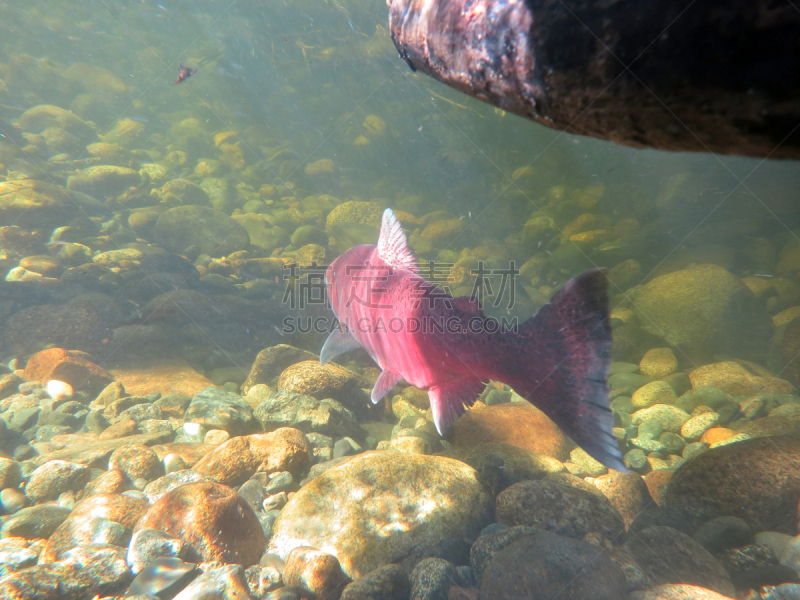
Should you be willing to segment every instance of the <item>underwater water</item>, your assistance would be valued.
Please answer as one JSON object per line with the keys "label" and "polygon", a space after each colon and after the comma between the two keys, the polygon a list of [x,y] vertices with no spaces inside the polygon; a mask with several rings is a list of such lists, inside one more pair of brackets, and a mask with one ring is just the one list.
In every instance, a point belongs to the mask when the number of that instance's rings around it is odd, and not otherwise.
{"label": "underwater water", "polygon": [[[102,597],[129,594],[185,600],[196,597],[459,600],[543,599],[800,598],[800,210],[798,162],[636,149],[554,131],[500,111],[409,70],[390,40],[385,3],[355,0],[279,3],[248,0],[28,2],[0,0],[0,596],[10,598]],[[613,432],[630,473],[610,470],[569,439],[550,419],[503,381],[491,381],[466,401],[476,403],[441,437],[426,392],[401,381],[376,405],[369,398],[381,371],[364,350],[350,350],[321,367],[318,355],[335,322],[326,297],[325,266],[355,246],[376,243],[385,208],[395,211],[424,277],[454,296],[476,297],[487,314],[517,329],[572,278],[589,269],[607,267],[612,341],[608,382]],[[511,377],[525,373],[526,362],[512,356],[504,367]]]}

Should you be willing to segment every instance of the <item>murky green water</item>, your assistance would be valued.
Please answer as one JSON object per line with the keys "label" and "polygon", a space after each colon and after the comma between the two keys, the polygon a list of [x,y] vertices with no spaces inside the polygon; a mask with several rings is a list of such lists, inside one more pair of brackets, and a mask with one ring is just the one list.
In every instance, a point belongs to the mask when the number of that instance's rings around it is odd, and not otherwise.
{"label": "murky green water", "polygon": [[[26,492],[32,470],[56,457],[106,471],[111,450],[76,457],[69,449],[131,435],[156,451],[158,467],[111,490],[138,490],[167,472],[187,467],[231,437],[259,434],[287,423],[313,435],[304,467],[258,467],[259,472],[291,472],[285,491],[297,493],[310,465],[375,448],[428,456],[448,450],[487,477],[480,444],[502,444],[508,479],[492,489],[549,475],[563,487],[589,485],[608,471],[546,426],[518,427],[521,416],[478,413],[513,405],[510,392],[499,384],[460,433],[442,442],[433,428],[425,394],[398,387],[387,405],[369,409],[360,390],[371,388],[379,372],[362,351],[341,358],[349,371],[323,377],[317,370],[286,373],[312,355],[285,348],[257,358],[259,351],[282,344],[318,354],[327,332],[312,325],[328,317],[320,268],[354,245],[376,242],[382,209],[396,211],[424,273],[456,296],[481,294],[486,313],[520,322],[536,313],[567,280],[591,267],[609,267],[614,346],[610,384],[616,436],[631,469],[644,477],[650,494],[599,486],[628,525],[647,510],[651,521],[692,535],[711,517],[738,517],[749,530],[732,546],[712,550],[716,580],[675,566],[671,576],[643,563],[644,584],[628,573],[624,594],[662,583],[690,582],[732,595],[746,596],[745,569],[720,552],[753,545],[753,534],[797,535],[798,485],[761,481],[746,494],[754,506],[708,502],[701,485],[685,476],[664,499],[664,483],[690,458],[748,442],[764,468],[795,459],[795,446],[758,440],[800,433],[800,336],[800,169],[796,162],[641,150],[559,133],[494,109],[409,70],[390,41],[384,4],[352,1],[273,3],[238,1],[38,2],[0,1],[0,303],[2,453],[20,465],[20,480],[5,485]],[[408,536],[404,552],[368,561],[332,542],[318,549],[337,556],[348,577],[362,576],[378,565],[434,555],[477,569],[464,552],[431,550],[447,538],[473,539],[493,518],[476,506],[436,539]],[[279,388],[327,398],[351,413],[355,429],[279,419],[258,409]],[[285,560],[292,545],[315,546],[312,533],[302,542],[303,507],[289,503],[293,520],[279,516],[285,496],[255,510],[273,550]],[[644,536],[624,547],[625,533],[607,524],[582,530],[518,515],[497,505],[498,520],[507,525],[535,525],[600,548],[602,535],[633,556],[638,544],[664,545],[664,539]],[[88,496],[84,481],[23,502],[73,505]],[[172,393],[184,395],[148,411],[121,414],[132,406]],[[432,480],[476,476],[428,471],[426,465],[409,467],[412,476]],[[476,599],[478,583],[462,570],[450,583]],[[757,467],[726,456],[736,477],[752,482]],[[211,384],[239,397],[215,398],[202,405],[196,394]],[[425,491],[442,506],[473,488]],[[789,557],[779,581],[753,576],[758,584],[789,582],[798,559]],[[334,521],[344,505],[318,506],[320,521]],[[65,380],[70,393],[26,382]],[[387,518],[382,534],[415,529]],[[126,388],[101,399],[99,393],[114,378]],[[217,481],[236,488],[251,477],[218,476]],[[197,557],[247,565],[257,563],[257,559]],[[8,521],[19,506],[1,498]],[[178,84],[179,65],[197,70]],[[354,493],[344,473],[337,493]],[[252,483],[267,498],[270,488],[266,480]],[[796,461],[782,477],[799,480]],[[509,448],[524,448],[525,458],[505,454]],[[776,545],[765,565],[782,560]],[[121,576],[114,591],[124,590],[130,581]],[[780,507],[759,499],[781,496]],[[53,347],[76,352],[56,356]]]}

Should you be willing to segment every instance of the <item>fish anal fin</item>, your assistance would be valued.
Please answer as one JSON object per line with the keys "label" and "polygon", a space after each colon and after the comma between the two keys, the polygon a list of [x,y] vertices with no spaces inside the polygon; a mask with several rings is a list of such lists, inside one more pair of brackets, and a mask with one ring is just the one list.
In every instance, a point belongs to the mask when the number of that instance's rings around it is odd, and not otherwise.
{"label": "fish anal fin", "polygon": [[415,258],[408,246],[405,234],[402,230],[401,225],[391,209],[387,208],[383,214],[381,228],[377,247],[380,258],[394,268],[408,270],[418,274],[418,266]]}
{"label": "fish anal fin", "polygon": [[355,349],[361,347],[359,343],[342,323],[335,329],[334,329],[325,342],[320,352],[320,361],[321,365],[325,365],[338,356],[344,353]]}
{"label": "fish anal fin", "polygon": [[379,402],[397,383],[403,377],[387,369],[384,369],[378,378],[374,387],[371,393],[371,401],[375,403]]}
{"label": "fish anal fin", "polygon": [[428,392],[435,425],[440,435],[444,436],[458,417],[469,407],[473,405],[485,387],[483,383],[477,378],[466,378],[432,386]]}

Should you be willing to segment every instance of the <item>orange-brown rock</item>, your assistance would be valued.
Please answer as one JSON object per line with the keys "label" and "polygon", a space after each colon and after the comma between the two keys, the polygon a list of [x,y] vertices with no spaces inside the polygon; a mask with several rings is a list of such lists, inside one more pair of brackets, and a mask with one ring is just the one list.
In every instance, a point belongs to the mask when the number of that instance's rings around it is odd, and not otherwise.
{"label": "orange-brown rock", "polygon": [[323,366],[316,360],[307,360],[290,366],[281,373],[278,383],[278,389],[292,391],[319,399],[328,398],[333,398],[342,402],[342,398],[357,387],[359,379],[356,374],[333,363],[329,363]]}
{"label": "orange-brown rock", "polygon": [[102,368],[90,361],[87,354],[83,352],[58,348],[52,348],[36,353],[30,357],[24,371],[24,377],[29,380],[43,382],[55,379],[68,383],[76,390],[86,389],[98,392],[113,381],[113,377]]}
{"label": "orange-brown rock", "polygon": [[132,419],[123,419],[112,424],[99,434],[99,440],[110,440],[122,438],[132,435],[137,432],[137,423]]}
{"label": "orange-brown rock", "polygon": [[334,556],[313,548],[300,546],[292,550],[287,557],[283,574],[283,580],[287,586],[293,586],[311,594],[313,597],[334,600],[338,599],[348,579],[341,569],[338,559]]}
{"label": "orange-brown rock", "polygon": [[121,471],[117,469],[110,469],[88,483],[84,489],[83,494],[84,499],[97,494],[120,494],[129,489],[129,485]]}
{"label": "orange-brown rock", "polygon": [[176,360],[172,360],[111,369],[111,372],[117,380],[123,384],[126,391],[132,395],[146,396],[156,392],[167,393],[165,392],[179,393],[191,396],[208,387],[214,387],[214,383],[196,371],[186,361]]}
{"label": "orange-brown rock", "polygon": [[256,472],[265,472],[288,471],[301,476],[308,468],[312,451],[309,442],[302,432],[293,428],[280,428],[270,433],[235,437],[220,445],[193,466],[195,470],[228,485],[237,485],[243,483]]}
{"label": "orange-brown rock", "polygon": [[636,473],[623,473],[615,471],[611,471],[592,480],[595,486],[600,489],[612,505],[620,513],[627,528],[636,517],[640,513],[648,507],[652,507],[653,499],[645,482],[641,476]]}
{"label": "orange-brown rock", "polygon": [[710,449],[696,456],[676,471],[665,492],[662,506],[680,509],[705,521],[720,516],[733,516],[742,518],[756,531],[773,531],[796,535],[800,494],[800,440],[796,435],[748,439]]}
{"label": "orange-brown rock", "polygon": [[182,540],[189,550],[187,560],[194,561],[218,561],[228,564],[238,564],[247,567],[257,563],[266,545],[266,539],[257,517],[247,502],[228,486],[212,482],[189,483],[174,489],[163,496],[144,514],[136,526],[136,530],[147,528],[159,529]]}
{"label": "orange-brown rock", "polygon": [[764,393],[785,394],[793,393],[795,387],[786,380],[775,377],[753,374],[738,362],[732,361],[704,365],[690,372],[689,377],[694,389],[705,387],[716,387],[731,395],[738,396],[751,396]]}
{"label": "orange-brown rock", "polygon": [[56,459],[65,460],[86,465],[106,467],[109,456],[113,451],[122,446],[138,443],[148,446],[166,441],[164,437],[169,437],[169,434],[162,431],[137,434],[119,439],[97,440],[93,441],[90,437],[83,438],[80,434],[75,436],[76,442],[60,449],[40,455],[31,459],[37,466]]}
{"label": "orange-brown rock", "polygon": [[196,442],[171,442],[173,443],[161,444],[152,447],[158,456],[159,460],[163,460],[167,455],[172,454],[179,456],[184,462],[187,467],[191,467],[215,448],[217,447],[211,444]]}
{"label": "orange-brown rock", "polygon": [[164,467],[157,455],[152,449],[141,444],[129,444],[116,449],[109,458],[109,468],[118,470],[123,473],[128,480],[133,482],[140,478],[150,482],[164,474]]}
{"label": "orange-brown rock", "polygon": [[722,427],[714,427],[705,431],[700,438],[700,442],[708,443],[710,446],[729,438],[736,434],[736,432],[730,429]]}
{"label": "orange-brown rock", "polygon": [[308,351],[284,344],[280,344],[263,350],[258,353],[247,378],[242,387],[242,391],[245,395],[254,385],[263,384],[274,386],[282,372],[290,366],[301,361],[318,360],[317,356]]}
{"label": "orange-brown rock", "polygon": [[671,469],[660,469],[652,471],[644,476],[644,481],[649,491],[650,495],[657,505],[661,505],[664,493],[665,493],[667,485],[672,478],[675,471]]}
{"label": "orange-brown rock", "polygon": [[458,447],[471,447],[486,443],[505,443],[555,458],[563,462],[568,460],[571,445],[568,439],[553,422],[544,413],[527,402],[512,402],[469,410],[454,424],[454,445]]}
{"label": "orange-brown rock", "polygon": [[80,544],[91,543],[93,525],[96,518],[104,518],[118,523],[131,529],[148,508],[147,500],[119,494],[100,493],[89,497],[79,503],[68,517],[47,540],[40,559],[41,563],[58,561],[63,553]]}

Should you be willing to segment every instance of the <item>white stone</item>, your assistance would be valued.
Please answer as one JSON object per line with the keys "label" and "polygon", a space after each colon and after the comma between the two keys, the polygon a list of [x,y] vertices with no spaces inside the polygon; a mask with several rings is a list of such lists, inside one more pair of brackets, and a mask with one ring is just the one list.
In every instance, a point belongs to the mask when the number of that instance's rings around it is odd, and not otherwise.
{"label": "white stone", "polygon": [[46,390],[50,397],[57,400],[68,399],[73,396],[73,389],[71,385],[65,382],[58,380],[49,380],[46,385]]}
{"label": "white stone", "polygon": [[183,430],[187,435],[196,436],[200,434],[201,430],[201,425],[197,423],[191,422],[186,422],[183,426]]}

